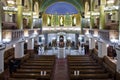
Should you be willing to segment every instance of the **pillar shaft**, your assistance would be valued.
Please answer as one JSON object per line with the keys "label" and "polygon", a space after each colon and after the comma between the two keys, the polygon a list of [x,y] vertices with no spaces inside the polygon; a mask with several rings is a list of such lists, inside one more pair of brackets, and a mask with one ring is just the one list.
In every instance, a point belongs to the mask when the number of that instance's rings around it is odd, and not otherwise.
{"label": "pillar shaft", "polygon": [[4,50],[0,50],[0,73],[4,72]]}
{"label": "pillar shaft", "polygon": [[[0,43],[2,40],[2,24],[1,26],[2,22],[2,12],[0,12]],[[0,0],[0,11],[2,11],[2,4]]]}
{"label": "pillar shaft", "polygon": [[22,5],[22,0],[16,0],[16,4],[18,5]]}
{"label": "pillar shaft", "polygon": [[17,17],[17,26],[19,29],[23,29],[23,18],[22,14],[23,10],[22,4],[22,0],[16,0],[17,8],[18,8]]}
{"label": "pillar shaft", "polygon": [[91,50],[95,48],[95,39],[94,38],[90,38],[89,41],[89,49]]}
{"label": "pillar shaft", "polygon": [[29,25],[30,29],[33,29],[33,12],[31,10],[31,15],[29,19]]}
{"label": "pillar shaft", "polygon": [[23,7],[20,5],[18,5],[18,9],[17,16],[17,25],[19,29],[23,29],[23,15],[22,17]]}
{"label": "pillar shaft", "polygon": [[101,1],[100,6],[100,22],[99,29],[105,29],[105,12],[104,11],[106,0],[101,0],[100,3]]}
{"label": "pillar shaft", "polygon": [[48,33],[46,33],[44,34],[45,40],[45,45],[49,44],[48,43]]}
{"label": "pillar shaft", "polygon": [[15,58],[22,58],[24,55],[24,42],[19,42],[15,44]]}
{"label": "pillar shaft", "polygon": [[34,48],[34,38],[33,40],[32,38],[28,40],[27,49],[29,50],[33,50]]}
{"label": "pillar shaft", "polygon": [[120,40],[120,0],[119,1],[119,10],[118,14],[119,26],[119,42]]}
{"label": "pillar shaft", "polygon": [[120,73],[120,48],[117,47],[116,49],[117,57],[117,72]]}
{"label": "pillar shaft", "polygon": [[94,26],[94,15],[93,17],[92,13],[94,10],[94,4],[95,4],[93,0],[91,0],[90,5],[91,3],[90,7],[91,11],[90,12],[90,28],[91,30]]}
{"label": "pillar shaft", "polygon": [[107,44],[103,42],[99,41],[98,42],[98,57],[103,58],[105,56],[107,56],[107,45],[106,47]]}

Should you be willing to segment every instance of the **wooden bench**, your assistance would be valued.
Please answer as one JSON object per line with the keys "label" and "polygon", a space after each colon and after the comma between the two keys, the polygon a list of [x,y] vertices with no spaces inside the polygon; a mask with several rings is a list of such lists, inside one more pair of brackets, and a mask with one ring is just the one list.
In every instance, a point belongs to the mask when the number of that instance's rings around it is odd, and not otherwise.
{"label": "wooden bench", "polygon": [[42,71],[46,71],[46,74],[51,74],[52,70],[46,69],[47,70],[39,69],[17,69],[17,71],[15,72],[20,73],[40,73]]}
{"label": "wooden bench", "polygon": [[27,69],[25,68],[30,69],[52,69],[54,67],[50,66],[20,66],[21,69]]}
{"label": "wooden bench", "polygon": [[105,73],[105,70],[99,69],[94,70],[96,69],[83,69],[79,70],[75,69],[72,70],[71,68],[70,73],[73,74],[75,70],[76,71],[79,71],[80,74],[84,74],[88,73],[86,74],[97,73]]}
{"label": "wooden bench", "polygon": [[32,79],[20,78],[10,78],[7,80],[35,80],[37,79]]}
{"label": "wooden bench", "polygon": [[79,63],[75,64],[77,63],[71,63],[73,64],[69,64],[69,66],[97,66],[99,64],[95,63]]}
{"label": "wooden bench", "polygon": [[69,66],[70,69],[77,69],[75,68],[80,69],[101,69],[101,66]]}
{"label": "wooden bench", "polygon": [[105,79],[109,78],[109,74],[104,73],[100,74],[99,73],[97,74],[82,74],[76,75],[72,74],[70,75],[70,79],[74,80],[79,79]]}
{"label": "wooden bench", "polygon": [[40,62],[45,63],[53,63],[55,61],[48,61],[44,60],[46,61],[42,60],[44,61],[34,60],[28,60],[27,63],[42,63]]}
{"label": "wooden bench", "polygon": [[[110,75],[106,70],[107,69],[105,69],[101,66],[99,66],[101,65],[95,62],[97,61],[94,61],[91,57],[87,56],[88,57],[84,56],[79,56],[81,57],[77,56],[79,57],[71,56],[70,56],[66,59],[68,59],[68,64],[69,72],[70,80],[78,80],[89,79],[94,80],[92,79],[97,80],[98,79],[99,80],[103,80],[101,79],[107,80],[108,79],[109,80],[111,78]],[[79,73],[79,74],[76,73],[80,72]]]}
{"label": "wooden bench", "polygon": [[50,75],[49,74],[43,75],[38,74],[40,73],[21,73],[23,74],[19,73],[13,73],[12,76],[12,78],[20,78],[33,79],[39,79],[50,80]]}
{"label": "wooden bench", "polygon": [[21,65],[32,66],[52,66],[54,64],[48,63],[38,63],[40,64],[36,63],[25,63]]}
{"label": "wooden bench", "polygon": [[[15,80],[19,79],[26,80],[30,79],[41,80],[51,80],[52,76],[53,68],[54,68],[55,56],[54,57],[52,56],[51,55],[49,59],[49,56],[45,57],[46,56],[43,57],[39,56],[36,58],[30,58],[24,62],[20,65],[20,69],[17,69],[16,72],[13,73],[11,77],[10,75],[10,79],[17,79]],[[44,74],[44,70],[46,73],[46,75],[42,75],[41,76],[41,71],[43,71],[43,74]]]}
{"label": "wooden bench", "polygon": [[87,58],[85,59],[69,59],[67,60],[74,61],[93,61],[93,59],[89,59]]}
{"label": "wooden bench", "polygon": [[112,79],[108,79],[110,78],[106,79],[81,79],[84,80],[114,80]]}
{"label": "wooden bench", "polygon": [[88,61],[80,61],[76,60],[78,61],[67,61],[70,63],[94,63],[97,62],[92,60],[91,62],[90,60]]}

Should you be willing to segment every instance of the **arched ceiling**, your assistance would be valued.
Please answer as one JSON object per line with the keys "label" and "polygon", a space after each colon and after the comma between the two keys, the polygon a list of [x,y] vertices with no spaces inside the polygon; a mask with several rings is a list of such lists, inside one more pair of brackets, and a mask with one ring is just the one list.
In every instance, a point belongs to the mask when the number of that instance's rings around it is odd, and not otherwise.
{"label": "arched ceiling", "polygon": [[78,14],[78,10],[72,5],[68,3],[64,2],[57,2],[53,4],[48,7],[47,8],[45,12],[45,13],[50,14],[57,14],[61,15],[72,14]]}
{"label": "arched ceiling", "polygon": [[50,6],[52,4],[54,4],[56,2],[60,2],[60,1],[64,2],[64,1],[69,3],[75,6],[77,10],[81,13],[82,12],[84,12],[84,2],[86,1],[82,0],[39,0],[40,4],[40,12],[45,12],[45,11],[49,5]]}

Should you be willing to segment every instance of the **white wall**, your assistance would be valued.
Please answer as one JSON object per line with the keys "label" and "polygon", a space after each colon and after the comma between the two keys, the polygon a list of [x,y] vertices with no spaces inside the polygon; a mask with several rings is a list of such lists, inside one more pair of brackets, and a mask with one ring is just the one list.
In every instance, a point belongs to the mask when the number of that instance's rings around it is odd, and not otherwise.
{"label": "white wall", "polygon": [[75,34],[71,33],[67,33],[69,34],[66,34],[66,38],[68,39],[68,37],[72,40],[70,41],[74,41],[74,43],[76,39],[75,38]]}
{"label": "white wall", "polygon": [[53,38],[57,38],[57,34],[53,33],[49,34],[48,35],[48,43],[52,42]]}

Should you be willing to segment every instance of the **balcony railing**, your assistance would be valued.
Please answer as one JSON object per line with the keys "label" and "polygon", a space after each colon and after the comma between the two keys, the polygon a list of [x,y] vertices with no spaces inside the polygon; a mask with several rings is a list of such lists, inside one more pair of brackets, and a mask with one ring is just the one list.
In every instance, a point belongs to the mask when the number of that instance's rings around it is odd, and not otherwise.
{"label": "balcony railing", "polygon": [[110,39],[109,30],[99,30],[98,33],[100,39],[101,37],[101,39],[109,41]]}
{"label": "balcony railing", "polygon": [[[94,38],[95,37],[99,38],[103,40],[110,41],[114,40],[118,40],[119,36],[119,31],[115,30],[106,30],[92,29],[84,29],[84,33],[85,32],[84,34],[91,34]],[[88,33],[88,31],[89,31],[89,32]]]}
{"label": "balcony railing", "polygon": [[35,34],[36,36],[40,30],[38,29],[25,29],[23,30],[3,30],[2,33],[2,38],[4,42],[8,42],[17,40],[21,38],[28,37],[29,37]]}
{"label": "balcony railing", "polygon": [[13,41],[11,40],[16,40],[23,37],[23,30],[3,30],[2,35],[2,37],[3,41],[8,42]]}

